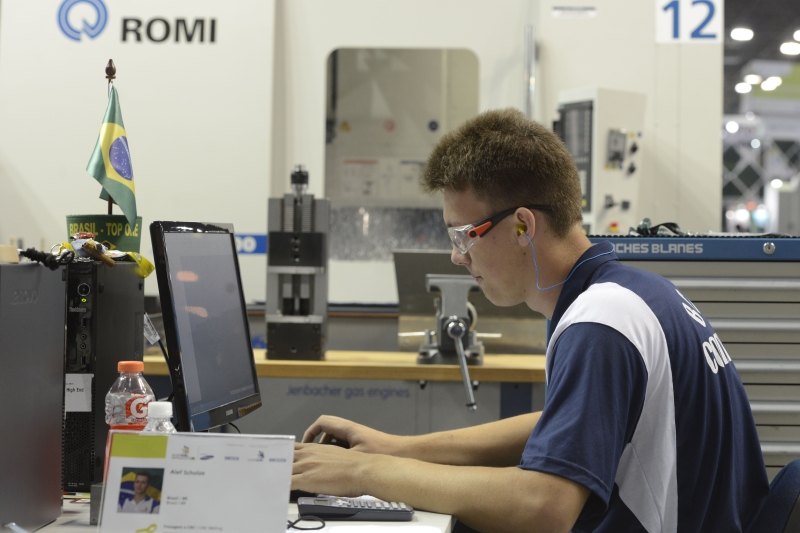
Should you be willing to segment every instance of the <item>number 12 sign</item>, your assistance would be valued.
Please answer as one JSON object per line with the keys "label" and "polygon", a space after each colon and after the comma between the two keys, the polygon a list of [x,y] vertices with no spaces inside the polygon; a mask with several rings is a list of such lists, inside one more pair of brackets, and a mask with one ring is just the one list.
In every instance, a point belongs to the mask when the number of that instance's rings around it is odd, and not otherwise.
{"label": "number 12 sign", "polygon": [[715,43],[722,42],[723,32],[723,0],[655,0],[656,30],[656,43]]}

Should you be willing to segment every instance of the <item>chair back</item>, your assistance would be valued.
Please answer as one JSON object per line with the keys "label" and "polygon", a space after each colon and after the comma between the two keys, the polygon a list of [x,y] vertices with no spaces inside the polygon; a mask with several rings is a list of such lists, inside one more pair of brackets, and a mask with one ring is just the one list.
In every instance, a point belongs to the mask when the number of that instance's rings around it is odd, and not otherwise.
{"label": "chair back", "polygon": [[748,530],[749,533],[800,533],[800,459],[795,459],[784,467],[773,480],[770,486],[770,493],[759,514]]}

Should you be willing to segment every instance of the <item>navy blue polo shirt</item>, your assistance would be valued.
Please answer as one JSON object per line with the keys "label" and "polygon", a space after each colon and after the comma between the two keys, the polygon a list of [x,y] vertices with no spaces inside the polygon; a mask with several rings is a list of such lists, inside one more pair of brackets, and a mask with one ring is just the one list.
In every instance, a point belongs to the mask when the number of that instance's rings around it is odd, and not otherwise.
{"label": "navy blue polo shirt", "polygon": [[621,264],[612,250],[611,242],[594,245],[581,257],[571,278],[563,286],[550,325],[546,364],[548,395],[542,415],[527,443],[519,467],[554,474],[585,486],[592,492],[573,530],[577,532],[742,532],[750,525],[770,490],[752,413],[741,381],[730,357],[706,318],[666,278]]}

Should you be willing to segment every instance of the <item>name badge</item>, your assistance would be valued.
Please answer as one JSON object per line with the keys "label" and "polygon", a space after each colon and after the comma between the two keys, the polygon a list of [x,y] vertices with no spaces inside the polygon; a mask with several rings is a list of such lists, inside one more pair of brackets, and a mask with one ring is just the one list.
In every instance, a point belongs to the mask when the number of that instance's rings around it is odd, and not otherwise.
{"label": "name badge", "polygon": [[111,431],[107,464],[107,477],[103,491],[99,532],[152,533],[193,532],[285,532],[288,509],[294,446],[294,436],[284,436],[190,433],[165,434]]}

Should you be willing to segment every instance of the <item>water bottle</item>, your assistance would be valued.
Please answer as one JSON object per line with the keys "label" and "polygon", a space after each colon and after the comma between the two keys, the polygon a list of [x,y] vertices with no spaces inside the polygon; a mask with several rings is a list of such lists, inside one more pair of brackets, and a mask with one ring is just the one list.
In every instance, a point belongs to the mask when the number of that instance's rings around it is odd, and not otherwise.
{"label": "water bottle", "polygon": [[146,426],[142,431],[144,432],[165,433],[176,433],[176,429],[171,422],[172,410],[172,403],[165,401],[154,401],[148,404],[148,422]]}
{"label": "water bottle", "polygon": [[144,363],[140,361],[120,361],[118,365],[119,377],[114,383],[106,396],[105,411],[105,418],[111,429],[117,429],[141,431],[147,425],[148,417],[148,404],[155,399],[154,393],[143,377]]}

